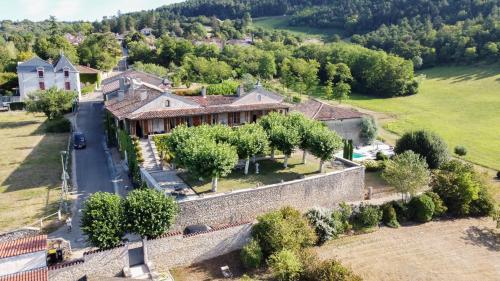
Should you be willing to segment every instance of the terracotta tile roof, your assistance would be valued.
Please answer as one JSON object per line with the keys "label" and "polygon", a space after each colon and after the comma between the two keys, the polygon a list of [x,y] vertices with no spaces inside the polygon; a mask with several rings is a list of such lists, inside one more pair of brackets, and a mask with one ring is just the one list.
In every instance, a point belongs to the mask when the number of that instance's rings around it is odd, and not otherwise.
{"label": "terracotta tile roof", "polygon": [[36,269],[12,274],[3,276],[0,277],[0,281],[47,281],[48,279],[48,270],[45,266],[44,268]]}
{"label": "terracotta tile roof", "polygon": [[181,109],[166,109],[154,111],[150,111],[136,114],[135,116],[126,117],[133,120],[141,120],[159,118],[177,117],[184,116],[201,115],[205,114],[220,113],[238,111],[264,110],[281,109],[287,109],[291,106],[283,103],[269,103],[267,104],[256,104],[233,106],[234,105],[211,106],[199,108]]}
{"label": "terracotta tile roof", "polygon": [[89,67],[80,65],[76,65],[75,67],[80,74],[98,74],[99,72],[99,70]]}
{"label": "terracotta tile roof", "polygon": [[299,104],[292,108],[293,111],[297,111],[302,113],[306,116],[313,119],[322,121],[335,120],[349,119],[356,118],[362,118],[363,114],[357,111],[350,109],[338,107],[335,107],[317,100],[315,99],[310,99],[305,102]]}
{"label": "terracotta tile roof", "polygon": [[37,235],[11,241],[0,243],[0,259],[30,253],[41,251],[47,249],[47,235]]}
{"label": "terracotta tile roof", "polygon": [[110,82],[107,84],[103,84],[102,87],[103,94],[105,94],[113,92],[119,90],[120,86],[119,80],[115,80],[111,82]]}
{"label": "terracotta tile roof", "polygon": [[227,95],[207,95],[206,97],[198,96],[184,96],[183,98],[187,100],[189,100],[198,104],[202,106],[210,106],[219,105],[230,104],[235,101],[238,97],[239,96]]}
{"label": "terracotta tile roof", "polygon": [[[160,96],[162,95],[162,92],[151,88],[144,85],[142,85],[132,94],[126,94],[123,100],[120,101],[118,98],[106,102],[105,106],[113,115],[120,119],[121,119]],[[147,99],[141,100],[141,93],[146,92]]]}

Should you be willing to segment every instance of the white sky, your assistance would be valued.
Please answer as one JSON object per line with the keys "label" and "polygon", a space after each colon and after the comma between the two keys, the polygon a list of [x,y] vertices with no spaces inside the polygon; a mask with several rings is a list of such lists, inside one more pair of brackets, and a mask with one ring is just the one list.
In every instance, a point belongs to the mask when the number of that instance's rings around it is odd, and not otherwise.
{"label": "white sky", "polygon": [[19,20],[28,19],[34,21],[39,21],[47,19],[52,15],[59,20],[65,21],[86,20],[90,21],[99,20],[104,16],[109,16],[116,15],[119,9],[123,13],[135,11],[150,10],[164,5],[184,1],[182,0],[0,0],[0,20],[10,19],[11,20]]}

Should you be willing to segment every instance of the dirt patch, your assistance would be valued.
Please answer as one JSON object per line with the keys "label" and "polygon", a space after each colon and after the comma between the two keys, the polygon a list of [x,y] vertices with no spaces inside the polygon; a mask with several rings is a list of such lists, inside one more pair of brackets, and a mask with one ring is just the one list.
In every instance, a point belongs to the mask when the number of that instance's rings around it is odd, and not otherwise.
{"label": "dirt patch", "polygon": [[490,218],[483,219],[467,219],[433,222],[425,224],[402,227],[398,229],[383,228],[373,233],[336,240],[316,249],[322,259],[337,258],[350,267],[365,280],[497,280],[500,275],[500,239],[498,230],[493,230],[495,225]]}

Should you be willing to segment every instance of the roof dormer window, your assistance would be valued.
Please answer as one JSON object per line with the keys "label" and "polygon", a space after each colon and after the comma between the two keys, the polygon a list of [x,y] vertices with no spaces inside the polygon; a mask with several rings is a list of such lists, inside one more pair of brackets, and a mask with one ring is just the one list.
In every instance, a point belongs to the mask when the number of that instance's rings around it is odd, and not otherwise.
{"label": "roof dormer window", "polygon": [[44,68],[42,67],[41,67],[37,68],[38,79],[39,78],[44,78]]}
{"label": "roof dormer window", "polygon": [[259,95],[257,95],[257,101],[259,101],[259,103],[262,99],[262,97],[259,93]]}
{"label": "roof dormer window", "polygon": [[168,100],[165,100],[164,105],[166,107],[170,107],[170,100],[166,99]]}
{"label": "roof dormer window", "polygon": [[69,77],[69,68],[65,67],[63,71],[64,73],[64,77],[67,78]]}

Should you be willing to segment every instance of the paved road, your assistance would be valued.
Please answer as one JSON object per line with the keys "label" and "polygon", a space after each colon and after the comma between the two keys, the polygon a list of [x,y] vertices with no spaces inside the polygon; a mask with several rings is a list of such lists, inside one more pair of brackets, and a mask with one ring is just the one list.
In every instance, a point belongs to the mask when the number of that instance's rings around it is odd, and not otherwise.
{"label": "paved road", "polygon": [[86,247],[84,237],[79,227],[80,221],[82,203],[86,197],[93,193],[100,191],[104,191],[114,193],[116,188],[114,188],[112,177],[113,172],[104,146],[105,138],[103,128],[103,103],[96,100],[84,100],[80,104],[79,110],[76,119],[76,130],[83,132],[87,138],[87,145],[86,149],[76,150],[74,154],[76,171],[72,171],[76,175],[78,199],[73,207],[73,216],[72,221],[73,229],[70,233],[63,227],[49,235],[51,237],[62,237],[71,242],[72,249],[78,251]]}

